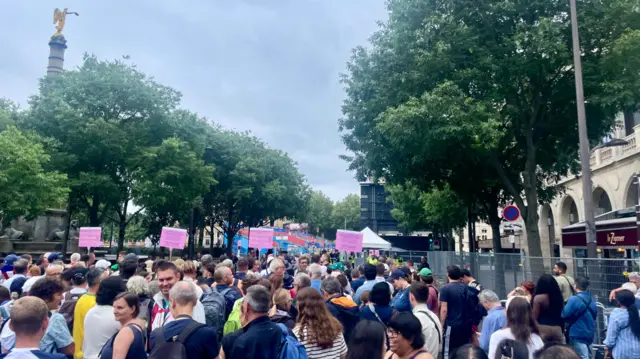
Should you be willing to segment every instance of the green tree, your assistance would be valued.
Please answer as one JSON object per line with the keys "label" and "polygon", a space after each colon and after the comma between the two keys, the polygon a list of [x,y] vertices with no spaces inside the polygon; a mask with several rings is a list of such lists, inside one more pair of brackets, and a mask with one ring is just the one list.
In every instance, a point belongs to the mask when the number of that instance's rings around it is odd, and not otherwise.
{"label": "green tree", "polygon": [[42,168],[51,159],[39,142],[21,132],[14,126],[10,126],[0,133],[0,193],[0,215],[3,228],[19,216],[24,216],[28,219],[34,218],[48,208],[57,206],[63,202],[69,190],[66,184],[66,175],[53,171],[47,171]]}
{"label": "green tree", "polygon": [[313,191],[309,200],[306,216],[303,220],[308,224],[310,233],[320,236],[328,236],[332,229],[335,230],[334,224],[332,220],[332,215],[334,204],[330,198],[321,191],[317,190]]}
{"label": "green tree", "polygon": [[260,226],[277,218],[288,217],[296,217],[302,210],[306,196],[307,188],[303,177],[299,172],[295,163],[287,154],[270,148],[264,143],[250,134],[224,130],[219,130],[212,133],[208,140],[208,144],[204,161],[215,165],[217,182],[204,197],[205,211],[209,213],[210,225],[217,223],[224,231],[227,238],[231,241],[242,227]]}
{"label": "green tree", "polygon": [[[352,168],[364,175],[382,176],[392,183],[412,181],[427,191],[435,183],[453,178],[475,179],[464,166],[468,163],[482,163],[493,172],[488,177],[499,179],[500,187],[520,208],[525,220],[530,256],[541,256],[537,208],[538,204],[552,197],[556,188],[544,188],[547,182],[553,182],[577,168],[577,121],[568,1],[532,1],[504,0],[492,1],[392,0],[388,3],[389,19],[371,39],[371,49],[356,48],[345,78],[348,96],[343,107],[344,117],[340,122],[346,145],[354,154],[349,160]],[[579,4],[580,32],[583,50],[584,87],[590,139],[599,139],[612,128],[616,113],[624,108],[637,107],[639,97],[637,91],[624,90],[638,81],[639,70],[636,61],[620,61],[638,51],[640,19],[632,1],[585,0]]]}
{"label": "green tree", "polygon": [[[193,202],[195,198],[190,191],[201,191],[197,196],[203,194],[212,180],[212,170],[201,161],[209,126],[206,120],[189,111],[178,109],[180,94],[169,87],[159,84],[132,65],[122,61],[102,61],[93,56],[86,55],[82,65],[57,76],[41,79],[39,93],[31,98],[29,114],[23,125],[50,139],[49,150],[56,159],[57,169],[68,174],[71,191],[68,202],[79,205],[75,210],[85,210],[91,226],[99,226],[109,214],[116,213],[119,226],[118,247],[122,248],[127,226],[141,211],[150,206],[158,209],[164,203],[169,207]],[[130,213],[130,203],[140,203],[138,209]],[[190,183],[194,188],[183,189],[183,183]],[[201,178],[205,171],[207,179]],[[170,208],[177,212],[181,208]],[[175,198],[184,195],[180,200]]]}
{"label": "green tree", "polygon": [[361,230],[360,218],[361,214],[360,196],[356,194],[349,194],[342,200],[337,202],[333,207],[332,216],[333,225],[335,228],[358,231]]}
{"label": "green tree", "polygon": [[4,131],[8,127],[12,125],[17,125],[18,120],[20,113],[17,105],[13,102],[9,100],[4,98],[0,98],[0,131]]}

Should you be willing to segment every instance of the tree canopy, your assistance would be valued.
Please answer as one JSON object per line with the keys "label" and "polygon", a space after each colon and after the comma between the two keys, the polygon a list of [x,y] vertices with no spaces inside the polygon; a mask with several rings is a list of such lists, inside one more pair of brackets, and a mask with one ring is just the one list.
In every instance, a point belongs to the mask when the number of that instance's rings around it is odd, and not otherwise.
{"label": "tree canopy", "polygon": [[[451,1],[437,0],[389,0],[389,18],[372,37],[370,47],[356,47],[344,78],[347,90],[340,127],[345,144],[354,154],[346,159],[358,175],[382,177],[394,184],[414,183],[420,190],[427,191],[451,182],[453,191],[461,191],[460,181],[497,184],[520,208],[525,218],[530,256],[541,256],[537,205],[552,198],[558,187],[546,185],[577,169],[578,138],[571,36],[568,1],[476,0]],[[612,129],[616,113],[627,108],[636,108],[640,98],[634,88],[640,69],[635,61],[623,61],[639,49],[640,15],[632,0],[587,0],[579,3],[578,15],[583,56],[584,86],[589,136],[595,142]],[[470,169],[485,169],[474,174]]]}
{"label": "tree canopy", "polygon": [[[93,55],[85,55],[83,63],[79,67],[41,79],[38,93],[30,98],[28,109],[19,113],[12,101],[0,100],[0,129],[6,150],[14,156],[3,160],[11,172],[6,172],[13,184],[12,197],[0,203],[3,218],[36,214],[54,201],[59,205],[68,202],[77,218],[86,219],[81,225],[99,226],[107,222],[117,225],[119,250],[131,236],[150,236],[157,241],[162,226],[187,225],[192,212],[196,214],[196,225],[203,231],[207,223],[221,225],[230,239],[243,226],[258,226],[282,217],[295,218],[302,216],[310,191],[295,162],[284,152],[274,149],[250,134],[226,130],[196,113],[180,107],[181,93],[150,78],[127,60],[103,61]],[[22,185],[15,179],[24,177],[32,171],[28,184],[33,194],[15,186]],[[32,136],[23,135],[14,125]]]}
{"label": "tree canopy", "polygon": [[66,175],[55,171],[46,171],[44,168],[51,158],[45,151],[40,143],[29,136],[24,134],[14,126],[10,126],[0,133],[0,193],[0,217],[3,228],[13,220],[21,216],[31,219],[41,214],[48,208],[58,206],[63,203],[69,190],[66,184]]}

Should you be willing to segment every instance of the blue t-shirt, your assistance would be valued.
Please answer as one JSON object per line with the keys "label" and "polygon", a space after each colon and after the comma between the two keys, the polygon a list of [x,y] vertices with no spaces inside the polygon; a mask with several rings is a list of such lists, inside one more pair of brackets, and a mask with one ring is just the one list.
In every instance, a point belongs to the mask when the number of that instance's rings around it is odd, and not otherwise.
{"label": "blue t-shirt", "polygon": [[[364,305],[359,312],[359,317],[363,320],[377,321],[381,321],[386,327],[394,313],[393,309],[390,305],[388,306],[382,306],[374,305],[375,315],[371,310],[368,305]],[[377,318],[375,314],[379,315]],[[377,319],[380,317],[380,320]]]}
{"label": "blue t-shirt", "polygon": [[16,349],[14,348],[8,353],[0,355],[0,359],[66,359],[66,356],[62,354],[45,353],[37,349],[30,348],[26,349]]}
{"label": "blue t-shirt", "polygon": [[61,349],[72,344],[73,343],[73,339],[63,315],[59,313],[53,313],[49,319],[49,324],[43,337],[40,344],[40,349],[47,353],[55,353],[60,352]]}
{"label": "blue t-shirt", "polygon": [[411,312],[412,308],[411,309],[410,296],[410,288],[408,287],[405,289],[397,292],[397,294],[392,298],[391,303],[394,309],[399,312]]}
{"label": "blue t-shirt", "polygon": [[322,293],[321,287],[322,281],[323,280],[311,280],[311,287],[316,289],[321,295]]}
{"label": "blue t-shirt", "polygon": [[[187,340],[185,344],[186,353],[188,358],[216,358],[219,354],[219,347],[217,339],[217,335],[215,327],[209,326],[203,326],[194,331]],[[175,320],[164,325],[164,336],[165,340],[178,335],[190,324],[195,321],[188,316],[180,315]],[[157,343],[158,328],[150,334],[150,347],[152,351]]]}

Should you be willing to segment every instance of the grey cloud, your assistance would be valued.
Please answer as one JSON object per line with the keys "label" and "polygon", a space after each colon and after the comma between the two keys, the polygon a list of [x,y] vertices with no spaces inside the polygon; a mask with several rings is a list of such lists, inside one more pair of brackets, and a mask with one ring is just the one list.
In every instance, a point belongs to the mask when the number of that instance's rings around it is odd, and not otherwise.
{"label": "grey cloud", "polygon": [[[65,67],[80,64],[83,51],[94,53],[103,58],[118,58],[126,53],[143,71],[183,92],[183,105],[226,127],[241,130],[250,130],[273,146],[291,154],[314,187],[321,189],[335,200],[359,189],[352,173],[346,172],[347,165],[337,157],[345,150],[337,132],[337,121],[344,92],[338,79],[354,46],[364,44],[377,27],[376,21],[386,18],[384,0],[275,0],[195,1],[151,0],[127,1],[93,1],[69,0],[64,5],[81,14],[78,18],[69,18],[64,32],[68,42]],[[28,95],[36,92],[36,79],[44,74],[48,52],[47,39],[54,31],[51,21],[53,6],[61,5],[43,1],[9,1],[3,8],[11,35],[3,38],[3,55],[0,61],[0,95],[25,103]]]}

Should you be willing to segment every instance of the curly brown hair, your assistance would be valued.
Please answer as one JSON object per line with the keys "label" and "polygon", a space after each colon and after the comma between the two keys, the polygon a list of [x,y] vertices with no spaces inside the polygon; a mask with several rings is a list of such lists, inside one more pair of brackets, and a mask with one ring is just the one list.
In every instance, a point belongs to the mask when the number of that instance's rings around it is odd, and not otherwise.
{"label": "curly brown hair", "polygon": [[298,339],[302,341],[305,340],[318,346],[323,349],[331,347],[336,337],[343,332],[343,327],[339,321],[329,312],[323,298],[315,288],[309,287],[301,290],[297,293],[296,298],[299,313],[296,325],[299,329]]}

